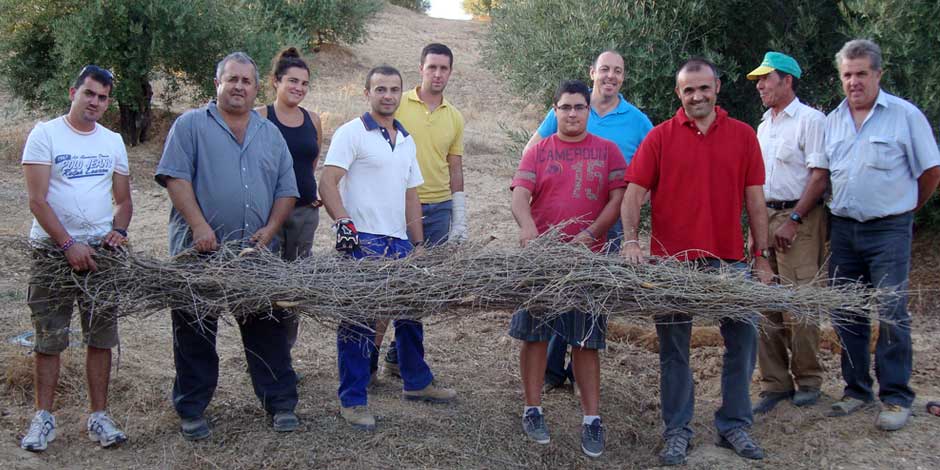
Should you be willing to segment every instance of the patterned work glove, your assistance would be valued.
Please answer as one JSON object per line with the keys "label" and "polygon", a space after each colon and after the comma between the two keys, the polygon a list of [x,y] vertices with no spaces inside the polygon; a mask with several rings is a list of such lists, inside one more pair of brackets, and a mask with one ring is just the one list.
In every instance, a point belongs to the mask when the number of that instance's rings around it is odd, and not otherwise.
{"label": "patterned work glove", "polygon": [[359,247],[359,239],[357,230],[352,220],[348,218],[339,218],[336,222],[333,227],[336,233],[336,243],[335,247],[337,251],[349,253]]}

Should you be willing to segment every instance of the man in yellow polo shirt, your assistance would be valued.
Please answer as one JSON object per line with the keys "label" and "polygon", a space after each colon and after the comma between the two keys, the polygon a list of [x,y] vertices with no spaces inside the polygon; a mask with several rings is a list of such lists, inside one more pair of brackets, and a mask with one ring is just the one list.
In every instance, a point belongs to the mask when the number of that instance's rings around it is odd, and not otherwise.
{"label": "man in yellow polo shirt", "polygon": [[[395,117],[412,136],[417,148],[417,160],[425,183],[416,189],[422,206],[424,237],[426,246],[436,246],[447,241],[460,242],[467,240],[467,230],[462,161],[464,120],[460,111],[444,98],[444,92],[452,71],[453,53],[445,44],[431,43],[422,49],[419,68],[421,75],[421,84],[403,95],[401,103]],[[396,347],[393,340],[385,357],[385,371],[391,375],[399,376]],[[373,373],[377,368],[378,354],[373,356]],[[381,337],[377,335],[376,345],[381,346]]]}

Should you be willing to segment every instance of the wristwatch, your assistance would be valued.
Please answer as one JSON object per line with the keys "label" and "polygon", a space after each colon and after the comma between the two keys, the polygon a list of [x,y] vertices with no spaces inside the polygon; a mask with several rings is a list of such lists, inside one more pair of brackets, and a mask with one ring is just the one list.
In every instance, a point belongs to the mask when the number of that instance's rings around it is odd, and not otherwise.
{"label": "wristwatch", "polygon": [[789,218],[792,222],[793,221],[798,224],[803,224],[803,222],[802,218],[799,213],[798,213],[794,211],[790,214]]}
{"label": "wristwatch", "polygon": [[759,250],[755,250],[752,257],[756,258],[761,257],[759,258],[769,259],[771,254],[770,249],[764,248],[766,249]]}

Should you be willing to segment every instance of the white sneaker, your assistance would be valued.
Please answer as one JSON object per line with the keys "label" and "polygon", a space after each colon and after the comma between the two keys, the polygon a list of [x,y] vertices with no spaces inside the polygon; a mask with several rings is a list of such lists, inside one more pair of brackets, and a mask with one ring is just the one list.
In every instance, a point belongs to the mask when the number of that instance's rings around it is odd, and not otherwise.
{"label": "white sneaker", "polygon": [[117,428],[112,419],[104,411],[100,411],[90,414],[87,424],[88,436],[90,440],[98,442],[103,447],[109,447],[126,441],[127,437],[124,432]]}
{"label": "white sneaker", "polygon": [[33,418],[28,431],[21,441],[21,448],[33,452],[40,452],[46,450],[48,443],[55,439],[55,429],[56,425],[54,416],[45,410],[38,410]]}

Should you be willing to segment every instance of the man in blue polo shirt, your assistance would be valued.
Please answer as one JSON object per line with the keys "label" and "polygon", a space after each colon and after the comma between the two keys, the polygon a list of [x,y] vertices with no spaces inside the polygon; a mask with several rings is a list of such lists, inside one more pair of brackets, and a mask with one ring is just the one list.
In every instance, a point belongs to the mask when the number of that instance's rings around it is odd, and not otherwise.
{"label": "man in blue polo shirt", "polygon": [[[639,145],[653,126],[648,117],[623,97],[620,91],[625,75],[624,59],[617,51],[607,50],[598,56],[590,68],[590,76],[593,81],[587,129],[589,133],[614,142],[618,147],[628,166]],[[566,379],[574,383],[574,378],[570,364],[566,369],[564,362],[567,346],[556,334],[551,340],[549,345],[547,367],[543,391],[547,392],[564,384]],[[551,109],[537,130],[526,145],[523,154],[540,141],[556,133],[558,128],[555,112]],[[609,241],[607,253],[619,253],[623,232],[622,224],[619,218],[608,232],[607,237]]]}

